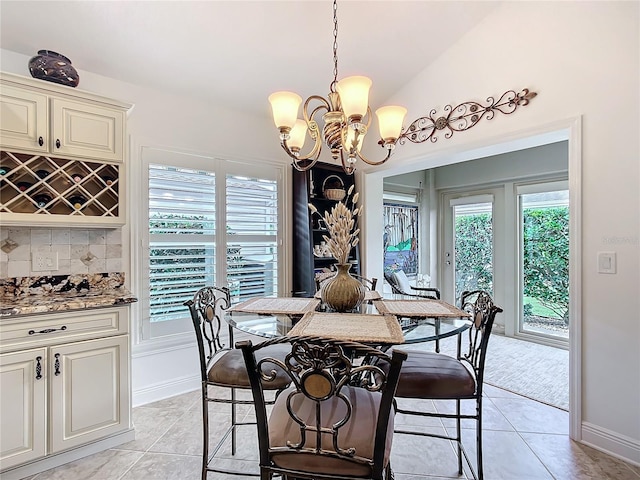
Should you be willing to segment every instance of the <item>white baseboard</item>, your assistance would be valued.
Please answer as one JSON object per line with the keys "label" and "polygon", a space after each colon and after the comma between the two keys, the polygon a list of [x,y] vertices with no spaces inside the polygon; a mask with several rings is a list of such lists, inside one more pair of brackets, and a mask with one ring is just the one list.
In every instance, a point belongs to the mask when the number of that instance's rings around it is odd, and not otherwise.
{"label": "white baseboard", "polygon": [[621,435],[617,433],[586,422],[582,422],[582,429],[581,442],[591,447],[636,466],[640,466],[640,441]]}
{"label": "white baseboard", "polygon": [[132,399],[133,407],[139,406],[168,398],[174,396],[196,390],[200,388],[200,375],[196,374],[173,379],[173,380],[160,383],[132,391]]}

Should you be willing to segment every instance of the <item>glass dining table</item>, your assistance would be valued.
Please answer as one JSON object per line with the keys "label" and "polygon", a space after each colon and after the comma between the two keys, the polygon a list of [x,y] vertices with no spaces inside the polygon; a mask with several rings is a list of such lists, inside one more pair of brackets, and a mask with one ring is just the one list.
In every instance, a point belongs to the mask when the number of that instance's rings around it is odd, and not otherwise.
{"label": "glass dining table", "polygon": [[323,312],[320,300],[312,298],[286,297],[264,297],[249,300],[233,306],[226,312],[225,318],[230,327],[249,334],[267,338],[289,335],[316,335],[384,345],[412,344],[439,340],[459,334],[470,328],[471,324],[468,313],[452,305],[440,300],[393,300],[383,299],[364,304],[356,313],[339,313]]}

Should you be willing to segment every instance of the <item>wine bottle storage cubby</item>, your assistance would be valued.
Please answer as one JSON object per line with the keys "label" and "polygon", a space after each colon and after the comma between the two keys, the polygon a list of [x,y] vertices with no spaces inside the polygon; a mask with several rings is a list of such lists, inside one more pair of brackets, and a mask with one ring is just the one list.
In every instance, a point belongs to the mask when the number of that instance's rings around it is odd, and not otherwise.
{"label": "wine bottle storage cubby", "polygon": [[13,213],[32,213],[44,215],[66,215],[96,217],[119,217],[119,165],[88,161],[61,159],[48,156],[16,153],[0,150],[0,212]]}

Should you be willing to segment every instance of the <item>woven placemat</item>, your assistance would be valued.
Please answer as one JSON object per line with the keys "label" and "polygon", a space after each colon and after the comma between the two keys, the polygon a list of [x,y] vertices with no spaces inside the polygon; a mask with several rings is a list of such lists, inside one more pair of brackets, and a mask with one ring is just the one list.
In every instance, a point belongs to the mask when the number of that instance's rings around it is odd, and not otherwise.
{"label": "woven placemat", "polygon": [[229,311],[244,312],[263,314],[274,314],[297,315],[301,315],[315,310],[320,302],[318,299],[313,298],[291,297],[267,297],[265,298],[256,298],[247,300],[230,308]]}
{"label": "woven placemat", "polygon": [[470,317],[468,313],[452,305],[440,300],[429,299],[423,300],[383,300],[375,301],[374,305],[379,313],[409,317],[439,318],[450,317]]}
{"label": "woven placemat", "polygon": [[404,343],[404,336],[397,319],[392,315],[384,315],[349,313],[338,313],[310,312],[305,314],[299,322],[289,331],[288,336],[300,336],[307,335],[372,344],[397,344]]}

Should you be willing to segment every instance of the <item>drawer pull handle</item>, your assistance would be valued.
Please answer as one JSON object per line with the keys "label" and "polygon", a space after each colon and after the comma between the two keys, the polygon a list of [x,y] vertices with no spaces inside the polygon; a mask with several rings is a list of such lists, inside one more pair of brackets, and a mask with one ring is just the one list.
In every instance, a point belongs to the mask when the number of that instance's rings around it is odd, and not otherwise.
{"label": "drawer pull handle", "polygon": [[42,379],[42,366],[41,362],[42,358],[41,356],[37,356],[36,359],[36,380]]}
{"label": "drawer pull handle", "polygon": [[51,333],[57,331],[64,331],[68,328],[65,326],[60,327],[62,328],[56,329],[52,328],[39,331],[31,330],[27,333],[30,335],[39,334],[44,334]]}
{"label": "drawer pull handle", "polygon": [[61,354],[57,353],[53,356],[55,357],[54,368],[54,374],[55,376],[59,376],[61,374],[60,367],[60,358],[59,360],[60,355]]}
{"label": "drawer pull handle", "polygon": [[44,140],[42,136],[41,135],[38,139],[38,142],[39,146],[43,146],[44,144]]}
{"label": "drawer pull handle", "polygon": [[55,145],[57,149],[58,147],[58,150],[61,146],[61,143],[59,139],[56,139]]}

